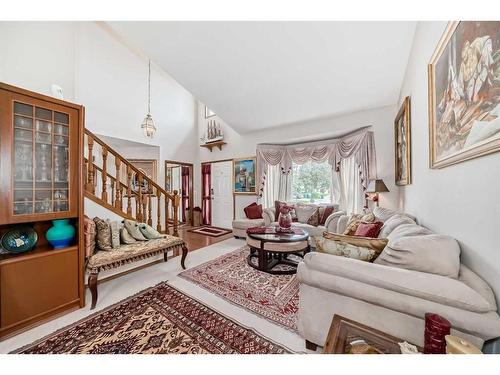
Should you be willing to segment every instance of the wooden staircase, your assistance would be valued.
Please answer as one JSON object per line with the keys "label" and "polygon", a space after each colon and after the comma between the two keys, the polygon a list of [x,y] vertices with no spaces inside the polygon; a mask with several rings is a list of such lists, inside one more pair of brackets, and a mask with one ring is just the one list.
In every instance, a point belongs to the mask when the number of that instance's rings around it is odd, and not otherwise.
{"label": "wooden staircase", "polygon": [[[180,196],[177,190],[169,193],[95,135],[86,128],[84,137],[85,157],[84,175],[86,179],[84,183],[84,193],[86,197],[122,217],[144,223],[154,227],[160,232],[178,236],[178,208],[180,201]],[[169,212],[173,212],[172,219]]]}

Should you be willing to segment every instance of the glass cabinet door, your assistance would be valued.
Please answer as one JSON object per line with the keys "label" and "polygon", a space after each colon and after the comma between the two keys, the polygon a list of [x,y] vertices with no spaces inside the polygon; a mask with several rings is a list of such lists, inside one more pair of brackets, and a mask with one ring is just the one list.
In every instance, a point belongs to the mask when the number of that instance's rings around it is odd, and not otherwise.
{"label": "glass cabinet door", "polygon": [[15,101],[13,121],[14,133],[14,148],[13,215],[40,214],[69,211],[69,119],[69,114],[33,105]]}

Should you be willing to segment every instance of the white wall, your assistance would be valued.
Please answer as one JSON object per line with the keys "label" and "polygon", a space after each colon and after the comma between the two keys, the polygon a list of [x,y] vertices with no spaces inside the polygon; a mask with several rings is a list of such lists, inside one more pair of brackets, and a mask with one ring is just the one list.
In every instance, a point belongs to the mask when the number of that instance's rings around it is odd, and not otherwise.
{"label": "white wall", "polygon": [[160,146],[159,176],[163,176],[163,160],[167,159],[197,163],[198,159],[197,124],[197,100],[165,72],[152,64],[151,90],[152,102],[152,114],[158,130],[154,140],[147,140],[142,134],[140,125],[147,111],[147,58],[132,47],[127,45],[104,24],[89,22],[0,22],[0,44],[2,48],[0,55],[0,81],[49,95],[51,84],[55,83],[62,86],[66,100],[83,104],[86,109],[86,127],[94,133]]}
{"label": "white wall", "polygon": [[[223,146],[222,152],[215,148],[211,152],[204,148],[200,148],[200,161],[209,161],[242,157],[254,156],[256,151],[256,145],[260,143],[286,142],[303,141],[309,139],[334,138],[340,133],[371,125],[374,132],[377,155],[377,163],[378,177],[384,180],[390,191],[380,195],[380,204],[385,207],[392,208],[397,208],[399,203],[399,190],[394,184],[394,153],[393,122],[398,108],[390,106],[358,112],[338,117],[315,120],[243,134],[239,134],[221,119],[217,117],[210,117],[220,123],[227,145]],[[256,200],[256,196],[235,196],[236,217],[243,217],[242,208]],[[205,107],[204,103],[198,103],[199,139],[206,132]],[[199,175],[196,179],[200,179]]]}
{"label": "white wall", "polygon": [[418,217],[421,223],[436,232],[452,236],[459,241],[462,249],[462,260],[487,281],[494,289],[498,300],[500,296],[500,260],[499,241],[494,231],[500,227],[500,195],[498,189],[500,182],[500,152],[444,168],[434,170],[429,168],[429,154],[427,65],[446,26],[446,22],[422,22],[418,25],[408,66],[401,92],[400,101],[406,96],[411,96],[413,184],[401,189],[401,208]]}

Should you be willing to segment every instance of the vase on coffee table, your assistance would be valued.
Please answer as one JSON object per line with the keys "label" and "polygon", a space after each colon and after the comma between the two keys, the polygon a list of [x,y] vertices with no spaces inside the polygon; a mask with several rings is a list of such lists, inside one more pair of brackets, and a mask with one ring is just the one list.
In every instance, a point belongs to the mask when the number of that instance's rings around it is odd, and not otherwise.
{"label": "vase on coffee table", "polygon": [[278,230],[282,232],[290,232],[292,224],[291,207],[285,206],[281,208],[278,218]]}

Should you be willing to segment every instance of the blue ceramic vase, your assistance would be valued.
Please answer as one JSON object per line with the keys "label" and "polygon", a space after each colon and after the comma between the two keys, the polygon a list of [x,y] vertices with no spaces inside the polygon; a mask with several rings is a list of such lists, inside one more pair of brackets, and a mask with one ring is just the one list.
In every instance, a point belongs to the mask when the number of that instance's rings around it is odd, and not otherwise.
{"label": "blue ceramic vase", "polygon": [[49,243],[56,249],[63,248],[69,246],[75,237],[76,230],[74,226],[69,223],[69,219],[61,219],[57,220],[52,220],[53,225],[46,233],[46,237]]}

